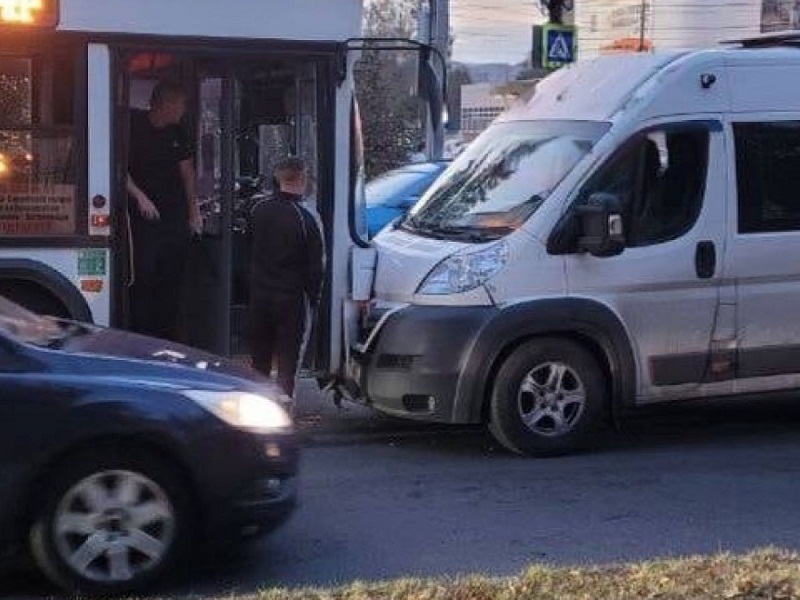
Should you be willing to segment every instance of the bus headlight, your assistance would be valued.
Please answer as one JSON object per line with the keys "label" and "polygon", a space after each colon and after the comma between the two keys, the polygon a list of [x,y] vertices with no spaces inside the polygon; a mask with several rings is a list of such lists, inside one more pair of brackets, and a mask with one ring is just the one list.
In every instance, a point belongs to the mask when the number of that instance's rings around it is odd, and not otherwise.
{"label": "bus headlight", "polygon": [[507,262],[509,253],[508,245],[505,240],[477,251],[458,253],[446,259],[434,268],[419,288],[417,293],[427,295],[442,295],[455,294],[469,291],[483,285],[499,272]]}
{"label": "bus headlight", "polygon": [[286,411],[278,403],[263,396],[241,392],[220,392],[201,390],[187,390],[182,393],[230,425],[234,427],[259,433],[270,433],[290,428],[292,424],[291,419]]}

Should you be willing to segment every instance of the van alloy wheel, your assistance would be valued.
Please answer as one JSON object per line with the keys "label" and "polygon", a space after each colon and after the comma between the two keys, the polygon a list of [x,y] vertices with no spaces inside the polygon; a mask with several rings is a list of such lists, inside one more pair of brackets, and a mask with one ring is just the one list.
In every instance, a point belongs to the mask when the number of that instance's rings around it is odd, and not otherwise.
{"label": "van alloy wheel", "polygon": [[522,382],[518,396],[518,406],[522,420],[528,428],[539,435],[550,436],[559,436],[568,433],[581,417],[586,405],[586,392],[583,384],[576,372],[566,365],[558,362],[547,362],[532,369]]}
{"label": "van alloy wheel", "polygon": [[495,379],[489,404],[489,429],[496,439],[509,450],[519,454],[534,456],[552,456],[572,452],[586,445],[601,422],[608,403],[608,387],[604,372],[596,357],[584,346],[573,340],[555,337],[542,337],[525,342],[512,351],[500,366]]}
{"label": "van alloy wheel", "polygon": [[116,583],[132,580],[142,573],[152,569],[162,562],[174,540],[175,528],[175,515],[167,495],[159,485],[142,475],[128,471],[106,471],[85,478],[69,490],[57,507],[53,524],[55,545],[63,561],[81,577],[95,582]]}

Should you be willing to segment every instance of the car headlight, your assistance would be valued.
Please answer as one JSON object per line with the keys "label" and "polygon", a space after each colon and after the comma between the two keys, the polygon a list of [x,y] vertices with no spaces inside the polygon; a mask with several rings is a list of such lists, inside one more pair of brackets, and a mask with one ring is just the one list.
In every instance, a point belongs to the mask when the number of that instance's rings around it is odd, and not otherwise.
{"label": "car headlight", "polygon": [[276,402],[263,396],[242,392],[219,392],[203,390],[189,390],[182,393],[233,427],[258,432],[273,432],[279,430],[284,430],[291,427],[292,422],[287,412]]}
{"label": "car headlight", "polygon": [[483,285],[501,270],[508,260],[509,251],[507,242],[503,241],[477,251],[458,253],[445,260],[435,267],[422,283],[417,293],[428,295],[442,295],[455,294],[469,291]]}

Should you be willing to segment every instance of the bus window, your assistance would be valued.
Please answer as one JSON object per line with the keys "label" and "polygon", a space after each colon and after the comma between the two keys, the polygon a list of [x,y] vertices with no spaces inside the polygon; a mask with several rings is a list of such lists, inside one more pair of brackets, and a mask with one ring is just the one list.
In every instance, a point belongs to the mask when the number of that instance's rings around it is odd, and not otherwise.
{"label": "bus window", "polygon": [[16,237],[31,236],[66,236],[85,233],[85,224],[76,216],[76,142],[74,133],[75,121],[75,54],[61,50],[58,54],[30,56],[0,56],[0,236]]}

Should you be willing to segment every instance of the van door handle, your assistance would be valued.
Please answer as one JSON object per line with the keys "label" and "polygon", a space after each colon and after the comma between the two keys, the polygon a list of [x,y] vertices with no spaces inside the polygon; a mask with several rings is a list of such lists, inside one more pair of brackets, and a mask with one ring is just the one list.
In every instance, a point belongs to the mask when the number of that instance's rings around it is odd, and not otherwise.
{"label": "van door handle", "polygon": [[697,276],[702,279],[709,279],[714,276],[716,269],[716,251],[714,242],[710,241],[700,241],[697,245],[695,260]]}

